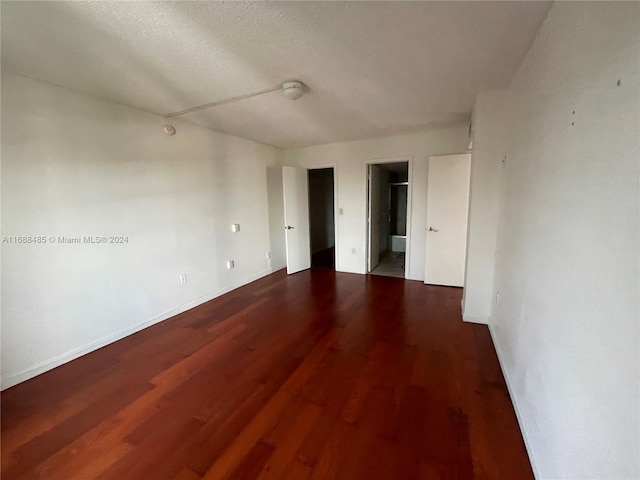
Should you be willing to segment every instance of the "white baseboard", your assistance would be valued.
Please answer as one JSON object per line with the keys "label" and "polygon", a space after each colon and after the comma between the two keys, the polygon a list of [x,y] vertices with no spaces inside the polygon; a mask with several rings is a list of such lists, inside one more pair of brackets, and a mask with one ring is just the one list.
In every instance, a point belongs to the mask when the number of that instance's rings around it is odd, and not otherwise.
{"label": "white baseboard", "polygon": [[503,362],[503,357],[493,329],[491,325],[489,325],[489,330],[498,358],[500,365],[516,415],[523,437],[526,449],[527,450],[532,467],[534,475],[536,479],[541,479],[545,478],[542,473],[540,466],[539,458],[533,445],[533,441],[527,424],[523,417],[512,388],[508,373]]}
{"label": "white baseboard", "polygon": [[471,315],[463,314],[462,318],[465,322],[481,324],[488,325],[488,317]]}
{"label": "white baseboard", "polygon": [[76,348],[1,379],[1,389],[4,390],[66,363],[155,324],[165,320],[238,288],[275,272],[285,267],[278,266],[248,277],[239,282],[215,291],[211,292],[175,307],[155,317],[129,327],[120,330],[81,347]]}

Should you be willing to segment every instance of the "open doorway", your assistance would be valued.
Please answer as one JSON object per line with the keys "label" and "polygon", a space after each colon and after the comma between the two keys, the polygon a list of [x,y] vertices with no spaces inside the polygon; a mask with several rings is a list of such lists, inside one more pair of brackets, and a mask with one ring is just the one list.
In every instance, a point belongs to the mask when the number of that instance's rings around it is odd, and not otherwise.
{"label": "open doorway", "polygon": [[334,192],[334,169],[330,168],[308,169],[309,203],[310,238],[311,258],[311,268],[318,268],[335,270],[335,223]]}
{"label": "open doorway", "polygon": [[405,278],[405,269],[407,244],[409,173],[409,166],[408,162],[369,164],[368,213],[369,230],[368,235],[369,241],[368,271],[370,274]]}

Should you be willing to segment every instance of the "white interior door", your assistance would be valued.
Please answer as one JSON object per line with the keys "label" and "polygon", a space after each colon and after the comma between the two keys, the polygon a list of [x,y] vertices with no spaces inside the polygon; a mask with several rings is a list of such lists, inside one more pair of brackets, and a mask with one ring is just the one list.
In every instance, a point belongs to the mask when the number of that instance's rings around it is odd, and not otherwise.
{"label": "white interior door", "polygon": [[379,244],[380,238],[380,201],[381,203],[380,193],[381,173],[380,168],[374,165],[369,165],[369,183],[368,187],[369,195],[368,215],[369,233],[369,237],[368,248],[369,252],[368,265],[368,272],[372,271],[379,263],[379,258],[380,248]]}
{"label": "white interior door", "polygon": [[430,157],[428,167],[427,221],[425,265],[425,283],[431,284],[462,287],[464,283],[469,195],[471,154],[462,154]]}
{"label": "white interior door", "polygon": [[283,167],[283,184],[286,250],[287,273],[291,274],[310,268],[311,261],[310,254],[310,242],[308,192],[308,175],[306,169],[294,167]]}

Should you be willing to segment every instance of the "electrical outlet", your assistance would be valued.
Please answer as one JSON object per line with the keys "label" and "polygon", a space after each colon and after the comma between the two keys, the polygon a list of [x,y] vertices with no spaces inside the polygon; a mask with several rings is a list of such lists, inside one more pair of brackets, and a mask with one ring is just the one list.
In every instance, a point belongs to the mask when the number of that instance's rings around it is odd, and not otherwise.
{"label": "electrical outlet", "polygon": [[179,281],[181,285],[183,285],[187,283],[187,274],[184,273],[179,275]]}
{"label": "electrical outlet", "polygon": [[506,168],[508,159],[508,156],[506,155],[504,155],[501,161],[503,169],[504,168]]}
{"label": "electrical outlet", "polygon": [[352,254],[353,254],[355,255],[357,251],[357,250],[356,248],[352,248]]}
{"label": "electrical outlet", "polygon": [[228,270],[233,269],[235,265],[234,264],[234,260],[228,260],[226,264]]}
{"label": "electrical outlet", "polygon": [[240,230],[240,225],[238,224],[232,224],[231,227],[231,231],[235,233],[239,232]]}

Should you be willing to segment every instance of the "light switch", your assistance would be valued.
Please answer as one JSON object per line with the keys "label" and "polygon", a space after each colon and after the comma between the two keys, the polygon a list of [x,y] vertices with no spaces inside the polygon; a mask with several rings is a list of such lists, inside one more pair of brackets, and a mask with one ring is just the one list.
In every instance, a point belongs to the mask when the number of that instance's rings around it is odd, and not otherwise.
{"label": "light switch", "polygon": [[231,227],[232,232],[239,232],[240,230],[240,225],[238,224],[232,224]]}
{"label": "light switch", "polygon": [[228,260],[226,266],[227,264],[227,269],[233,269],[234,267],[234,260]]}

